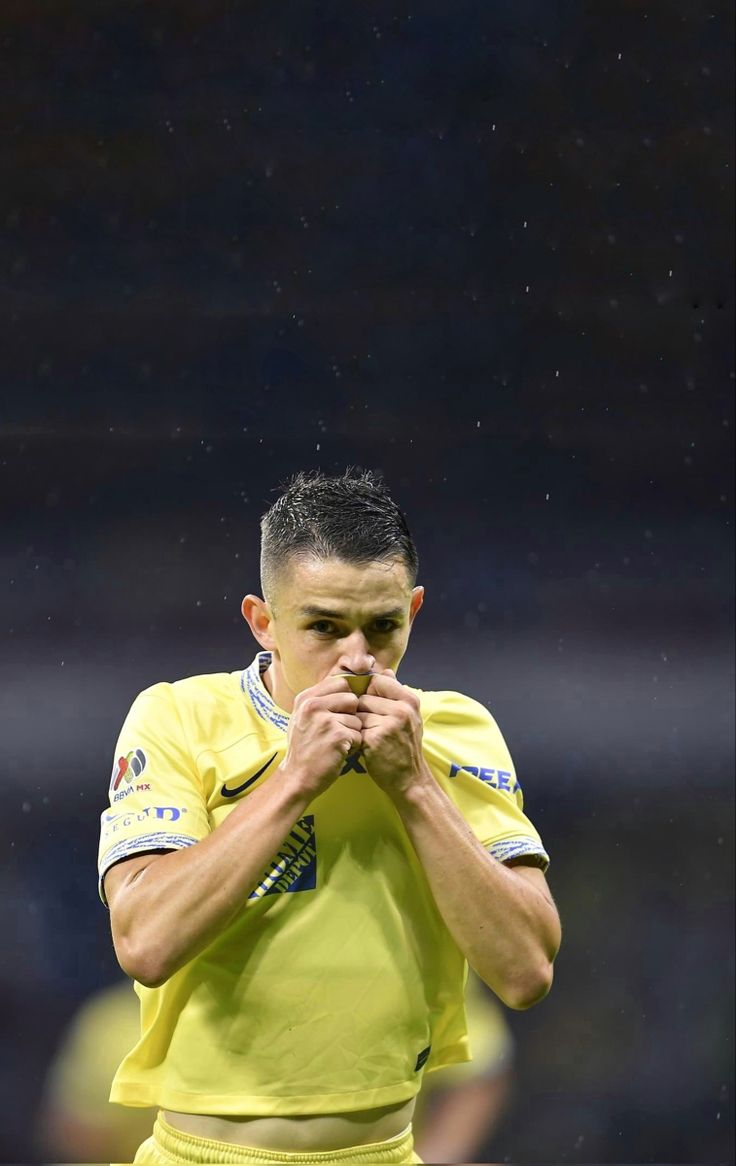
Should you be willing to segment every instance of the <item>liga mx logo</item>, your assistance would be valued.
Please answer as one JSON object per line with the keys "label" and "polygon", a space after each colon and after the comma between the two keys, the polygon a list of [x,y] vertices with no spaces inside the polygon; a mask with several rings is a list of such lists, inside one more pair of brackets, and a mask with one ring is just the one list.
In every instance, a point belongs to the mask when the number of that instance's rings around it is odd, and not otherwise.
{"label": "liga mx logo", "polygon": [[146,767],[147,759],[144,751],[140,748],[136,748],[123,757],[119,758],[113,768],[110,786],[110,793],[116,792],[123,781],[129,784],[139,777]]}

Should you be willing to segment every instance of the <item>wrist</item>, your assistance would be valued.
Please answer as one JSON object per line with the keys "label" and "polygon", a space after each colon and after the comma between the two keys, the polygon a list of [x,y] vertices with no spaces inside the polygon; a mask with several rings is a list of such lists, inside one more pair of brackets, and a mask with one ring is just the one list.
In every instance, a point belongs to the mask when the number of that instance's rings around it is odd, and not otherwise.
{"label": "wrist", "polygon": [[306,774],[300,767],[284,762],[274,771],[274,778],[278,777],[278,785],[288,806],[300,814],[307,808],[318,792],[313,789]]}
{"label": "wrist", "polygon": [[428,812],[436,797],[443,793],[426,765],[421,765],[411,776],[407,781],[398,784],[390,783],[384,787],[399,813],[403,817],[419,815]]}

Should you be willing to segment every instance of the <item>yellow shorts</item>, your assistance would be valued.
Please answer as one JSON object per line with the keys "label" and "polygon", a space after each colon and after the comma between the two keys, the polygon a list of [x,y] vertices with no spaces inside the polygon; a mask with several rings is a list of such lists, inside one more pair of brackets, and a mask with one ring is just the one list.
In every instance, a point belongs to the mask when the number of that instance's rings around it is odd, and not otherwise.
{"label": "yellow shorts", "polygon": [[321,1166],[326,1163],[345,1166],[406,1166],[422,1162],[414,1153],[411,1128],[388,1141],[339,1150],[305,1154],[262,1150],[197,1137],[174,1129],[159,1115],[155,1122],[152,1136],[141,1145],[135,1157],[136,1166],[203,1166],[207,1164],[222,1164],[226,1166],[293,1166]]}

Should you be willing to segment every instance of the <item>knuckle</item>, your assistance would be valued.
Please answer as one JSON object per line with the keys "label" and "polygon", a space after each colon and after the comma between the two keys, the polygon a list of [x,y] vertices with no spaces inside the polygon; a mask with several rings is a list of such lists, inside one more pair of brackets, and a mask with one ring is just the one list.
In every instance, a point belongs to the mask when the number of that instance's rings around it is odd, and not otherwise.
{"label": "knuckle", "polygon": [[306,716],[311,717],[317,712],[319,706],[315,697],[307,696],[302,699],[300,709]]}

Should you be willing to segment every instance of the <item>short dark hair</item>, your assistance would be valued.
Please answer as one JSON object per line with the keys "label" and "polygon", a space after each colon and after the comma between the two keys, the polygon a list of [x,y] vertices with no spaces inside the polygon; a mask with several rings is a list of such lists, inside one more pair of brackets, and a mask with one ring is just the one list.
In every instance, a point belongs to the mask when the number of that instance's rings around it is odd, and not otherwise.
{"label": "short dark hair", "polygon": [[378,473],[349,466],[341,476],[330,477],[318,472],[296,474],[286,485],[277,501],[266,511],[261,520],[261,585],[266,599],[273,593],[276,577],[293,556],[313,556],[320,559],[335,558],[357,564],[398,559],[404,562],[413,587],[417,577],[418,555],[404,514],[391,497]]}

